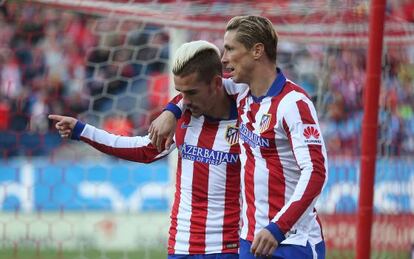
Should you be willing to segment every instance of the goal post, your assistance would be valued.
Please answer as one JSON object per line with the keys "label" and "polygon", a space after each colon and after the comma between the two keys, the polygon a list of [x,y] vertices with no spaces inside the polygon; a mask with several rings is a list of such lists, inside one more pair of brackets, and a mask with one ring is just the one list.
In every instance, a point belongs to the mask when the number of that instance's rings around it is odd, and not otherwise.
{"label": "goal post", "polygon": [[369,44],[367,59],[367,71],[365,81],[364,106],[364,114],[362,126],[362,134],[361,169],[358,211],[358,229],[356,244],[356,259],[370,258],[371,252],[371,239],[374,190],[375,168],[377,152],[377,131],[379,107],[379,98],[381,77],[383,38],[385,11],[385,0],[372,0],[371,5]]}

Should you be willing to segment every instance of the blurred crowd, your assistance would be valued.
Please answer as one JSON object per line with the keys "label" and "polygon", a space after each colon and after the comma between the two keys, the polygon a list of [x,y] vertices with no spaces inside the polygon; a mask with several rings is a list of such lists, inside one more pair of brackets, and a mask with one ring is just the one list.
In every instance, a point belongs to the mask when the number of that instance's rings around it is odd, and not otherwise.
{"label": "blurred crowd", "polygon": [[22,4],[15,1],[0,5],[0,156],[5,157],[20,155],[46,155],[60,145],[60,141],[53,130],[51,121],[47,120],[47,115],[53,113],[80,117],[93,124],[112,132],[124,135],[143,134],[150,121],[157,115],[168,99],[168,34],[157,26],[145,25],[134,21],[121,23],[115,21],[77,13],[47,8],[32,4]]}
{"label": "blurred crowd", "polygon": [[[131,21],[122,22],[46,8],[30,4],[22,5],[16,2],[11,2],[0,7],[0,156],[5,157],[20,155],[47,155],[62,143],[46,116],[51,113],[80,117],[90,123],[117,134],[126,135],[145,134],[150,121],[157,115],[168,100],[168,58],[169,35],[162,27]],[[288,77],[302,85],[314,99],[330,156],[356,156],[360,154],[362,114],[367,49],[344,46],[326,46],[279,42],[278,64]],[[378,146],[380,155],[391,156],[414,154],[414,46],[389,46],[385,50],[380,108]],[[389,9],[402,19],[413,22],[414,17],[405,11],[414,7],[409,1],[390,1]],[[207,39],[219,45],[221,41],[211,37]],[[199,33],[197,39],[206,36]]]}

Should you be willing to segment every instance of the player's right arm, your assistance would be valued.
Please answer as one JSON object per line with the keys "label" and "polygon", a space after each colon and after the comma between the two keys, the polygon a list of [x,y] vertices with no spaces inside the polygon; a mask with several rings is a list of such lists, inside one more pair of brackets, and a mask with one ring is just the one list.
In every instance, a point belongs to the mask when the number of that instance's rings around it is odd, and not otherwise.
{"label": "player's right arm", "polygon": [[224,79],[222,80],[223,84],[223,86],[227,94],[232,97],[236,100],[241,96],[248,92],[249,88],[250,87],[246,84],[242,83],[236,83],[230,78],[226,79]]}
{"label": "player's right arm", "polygon": [[76,140],[80,140],[90,145],[103,153],[127,160],[144,163],[151,163],[165,156],[175,148],[175,145],[171,145],[170,149],[162,151],[158,151],[156,147],[150,143],[151,141],[148,136],[140,137],[142,136],[128,137],[115,135],[87,124],[81,122],[74,118],[65,116],[55,115],[49,115],[49,119],[57,121],[55,126],[62,138],[70,138]]}
{"label": "player's right arm", "polygon": [[[178,94],[170,101],[164,110],[156,119],[152,121],[149,130],[149,137],[151,140],[152,144],[156,146],[159,151],[164,149],[169,149],[172,142],[172,139],[175,132],[177,121],[185,110],[185,106],[183,100],[182,95]],[[165,143],[165,145],[162,144]]]}

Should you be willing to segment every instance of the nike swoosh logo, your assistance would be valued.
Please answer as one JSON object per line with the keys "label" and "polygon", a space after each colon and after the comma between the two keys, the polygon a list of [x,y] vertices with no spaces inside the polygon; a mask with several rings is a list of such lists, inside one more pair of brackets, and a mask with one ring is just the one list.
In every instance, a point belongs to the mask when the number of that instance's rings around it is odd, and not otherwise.
{"label": "nike swoosh logo", "polygon": [[181,124],[181,128],[184,129],[191,127],[191,125],[187,124]]}

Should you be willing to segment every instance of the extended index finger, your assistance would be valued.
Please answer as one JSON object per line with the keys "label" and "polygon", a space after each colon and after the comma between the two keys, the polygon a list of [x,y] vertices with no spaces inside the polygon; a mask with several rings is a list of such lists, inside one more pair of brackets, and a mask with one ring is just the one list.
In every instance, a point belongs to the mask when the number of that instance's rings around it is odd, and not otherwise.
{"label": "extended index finger", "polygon": [[59,121],[60,121],[65,117],[63,116],[54,114],[50,114],[49,116],[48,114],[48,118],[52,120]]}

